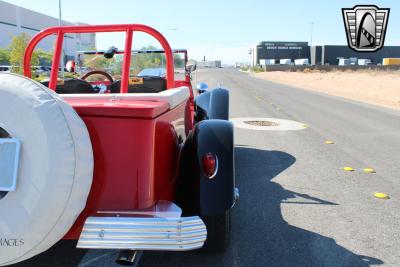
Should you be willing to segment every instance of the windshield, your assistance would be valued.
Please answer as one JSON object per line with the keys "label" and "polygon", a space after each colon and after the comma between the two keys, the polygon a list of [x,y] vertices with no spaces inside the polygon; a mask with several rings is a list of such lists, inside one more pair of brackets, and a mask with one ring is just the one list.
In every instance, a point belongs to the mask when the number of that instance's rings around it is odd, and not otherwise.
{"label": "windshield", "polygon": [[[119,51],[111,58],[104,58],[104,52],[88,51],[83,52],[78,52],[77,67],[76,71],[79,75],[83,75],[89,71],[98,70],[104,71],[110,74],[114,80],[120,80],[122,75],[123,55],[124,57],[123,51]],[[132,51],[130,71],[130,76],[149,76],[166,77],[166,60],[164,51]],[[173,52],[174,62],[175,80],[185,80],[185,52]],[[97,76],[92,74],[89,81],[98,81],[104,79],[102,75]]]}

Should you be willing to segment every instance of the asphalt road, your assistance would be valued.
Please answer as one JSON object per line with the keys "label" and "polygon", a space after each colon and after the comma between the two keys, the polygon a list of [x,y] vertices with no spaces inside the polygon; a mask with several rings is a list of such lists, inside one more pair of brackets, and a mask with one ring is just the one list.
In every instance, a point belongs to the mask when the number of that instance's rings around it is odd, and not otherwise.
{"label": "asphalt road", "polygon": [[[145,252],[139,266],[364,266],[375,265],[400,266],[400,170],[400,112],[278,84],[257,79],[248,74],[231,69],[198,70],[196,80],[206,82],[212,87],[220,85],[229,89],[231,94],[230,116],[234,118],[241,117],[263,117],[293,120],[309,125],[302,131],[259,131],[240,129],[235,130],[237,184],[240,189],[240,201],[232,213],[232,239],[230,248],[226,253],[217,255],[198,252],[173,253]],[[61,242],[49,251],[19,266],[112,266],[117,253],[113,251],[77,251],[72,242]],[[375,199],[374,192],[384,192],[390,195],[390,200]],[[363,173],[365,167],[373,167],[377,173]],[[343,170],[345,166],[353,167],[355,172],[347,172]],[[327,140],[332,140],[334,144],[323,144]]]}

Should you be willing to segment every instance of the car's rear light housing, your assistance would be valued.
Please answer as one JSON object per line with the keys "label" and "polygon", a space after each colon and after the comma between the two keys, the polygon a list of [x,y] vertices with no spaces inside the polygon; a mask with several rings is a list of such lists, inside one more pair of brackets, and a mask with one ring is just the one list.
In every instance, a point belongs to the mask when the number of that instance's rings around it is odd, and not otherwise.
{"label": "car's rear light housing", "polygon": [[213,153],[207,153],[203,155],[202,159],[202,163],[203,173],[206,178],[211,179],[215,178],[216,175],[218,171],[218,160],[217,156]]}

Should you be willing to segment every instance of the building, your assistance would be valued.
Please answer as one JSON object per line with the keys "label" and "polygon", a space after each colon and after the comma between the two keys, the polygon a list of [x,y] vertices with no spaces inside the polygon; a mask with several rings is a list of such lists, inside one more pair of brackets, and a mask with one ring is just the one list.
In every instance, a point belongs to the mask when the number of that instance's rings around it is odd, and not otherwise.
{"label": "building", "polygon": [[327,65],[325,64],[334,65],[338,65],[339,59],[342,58],[350,58],[365,59],[369,59],[372,65],[382,64],[384,58],[400,58],[400,46],[385,46],[381,49],[375,52],[357,52],[351,49],[345,45],[326,45],[322,46],[313,46],[311,49],[311,59],[310,61],[312,65]]}
{"label": "building", "polygon": [[357,52],[351,49],[346,45],[332,45],[314,46],[310,47],[307,42],[294,42],[262,41],[256,47],[254,64],[259,65],[286,64],[294,64],[296,59],[308,59],[311,65],[323,65],[327,64],[332,65],[338,65],[339,59],[347,58],[368,59],[373,65],[382,64],[383,58],[400,58],[400,46],[385,46],[381,49],[375,52]]}
{"label": "building", "polygon": [[[41,30],[53,26],[59,26],[59,19],[18,6],[0,0],[0,48],[5,48],[10,44],[12,37],[24,33],[30,36],[33,36]],[[66,58],[75,58],[76,51],[92,49],[96,47],[96,37],[94,33],[89,34],[67,34],[64,39],[63,48]],[[46,38],[39,43],[37,47],[47,51],[53,50],[56,37],[52,36]],[[82,25],[85,23],[71,23],[66,21],[62,21],[62,25]]]}
{"label": "building", "polygon": [[291,42],[273,41],[264,41],[259,43],[256,47],[255,52],[255,64],[259,65],[261,59],[266,60],[269,62],[274,62],[278,65],[281,59],[290,59],[291,63],[296,59],[310,58],[310,47],[308,46],[308,42],[295,42],[289,41]]}

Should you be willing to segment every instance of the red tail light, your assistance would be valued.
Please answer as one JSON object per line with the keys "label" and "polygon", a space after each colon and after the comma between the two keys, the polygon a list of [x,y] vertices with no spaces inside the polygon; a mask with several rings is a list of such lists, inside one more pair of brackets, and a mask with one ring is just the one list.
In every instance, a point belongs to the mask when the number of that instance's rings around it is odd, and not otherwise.
{"label": "red tail light", "polygon": [[209,179],[213,179],[217,173],[218,169],[218,160],[216,155],[212,153],[208,153],[204,155],[203,154],[202,163],[203,171],[205,176]]}

